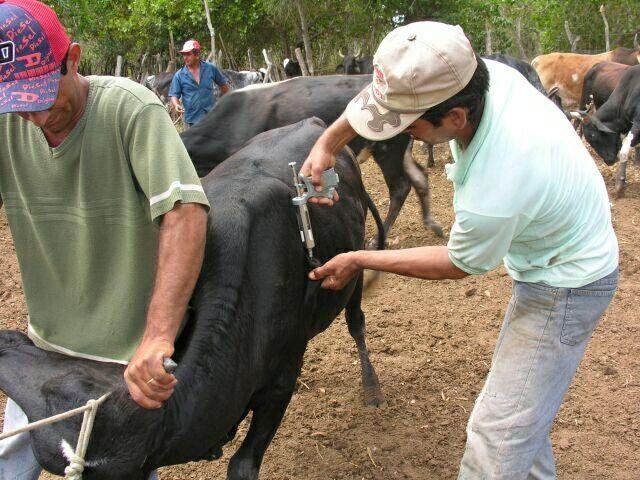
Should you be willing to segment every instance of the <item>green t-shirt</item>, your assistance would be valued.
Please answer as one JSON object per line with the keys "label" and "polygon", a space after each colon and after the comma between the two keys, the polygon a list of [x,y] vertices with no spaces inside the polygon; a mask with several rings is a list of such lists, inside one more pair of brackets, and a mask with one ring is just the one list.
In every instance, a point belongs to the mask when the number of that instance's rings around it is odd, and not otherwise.
{"label": "green t-shirt", "polygon": [[50,148],[40,128],[14,114],[0,115],[0,194],[4,203],[20,266],[29,316],[29,336],[38,346],[70,355],[106,361],[128,362],[140,341],[146,322],[146,311],[155,274],[160,218],[178,202],[208,204],[199,180],[184,146],[165,109],[152,92],[131,80],[111,77],[89,77],[90,85],[85,113],[61,146]]}
{"label": "green t-shirt", "polygon": [[487,59],[490,76],[490,88],[485,100],[483,117],[467,150],[461,150],[455,141],[450,143],[455,163],[446,166],[448,178],[454,182],[454,208],[456,216],[448,244],[450,258],[455,265],[470,274],[481,274],[493,269],[503,261],[510,277],[523,282],[539,282],[558,287],[577,288],[599,279],[612,272],[618,264],[618,245],[611,221],[610,205],[604,181],[593,160],[573,128],[560,110],[534,88],[514,69]]}

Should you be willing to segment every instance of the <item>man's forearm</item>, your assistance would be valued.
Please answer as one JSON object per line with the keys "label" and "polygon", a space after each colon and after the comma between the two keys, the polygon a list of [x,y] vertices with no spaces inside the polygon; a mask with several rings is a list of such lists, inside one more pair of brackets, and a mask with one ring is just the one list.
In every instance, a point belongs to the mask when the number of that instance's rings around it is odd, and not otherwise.
{"label": "man's forearm", "polygon": [[352,253],[354,261],[360,268],[383,271],[407,276],[430,280],[453,279],[465,278],[468,274],[454,265],[450,260],[446,246],[426,246],[416,248],[397,250],[375,251],[365,250]]}
{"label": "man's forearm", "polygon": [[169,98],[171,106],[175,109],[179,106],[182,105],[177,97],[170,96]]}
{"label": "man's forearm", "polygon": [[174,342],[200,271],[204,254],[207,215],[203,206],[195,203],[177,204],[173,210],[164,215],[160,228],[158,259],[155,282],[147,314],[147,323],[143,339],[163,339],[172,343]]}
{"label": "man's forearm", "polygon": [[347,144],[357,136],[356,131],[351,126],[346,117],[344,111],[339,118],[321,135],[317,142],[317,146],[327,151],[334,156],[338,154]]}

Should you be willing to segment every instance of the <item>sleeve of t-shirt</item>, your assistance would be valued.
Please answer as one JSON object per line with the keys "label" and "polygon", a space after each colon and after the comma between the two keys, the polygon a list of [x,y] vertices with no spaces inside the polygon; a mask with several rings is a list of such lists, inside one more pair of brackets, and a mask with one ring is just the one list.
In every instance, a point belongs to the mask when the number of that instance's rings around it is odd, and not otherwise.
{"label": "sleeve of t-shirt", "polygon": [[164,107],[159,104],[150,104],[142,107],[131,127],[128,137],[129,156],[135,178],[149,201],[151,217],[157,224],[161,216],[173,209],[176,202],[189,203],[199,203],[209,208],[209,204],[194,167],[181,139]]}
{"label": "sleeve of t-shirt", "polygon": [[226,77],[222,74],[218,68],[212,65],[214,77],[214,81],[218,86],[222,86],[228,83]]}
{"label": "sleeve of t-shirt", "polygon": [[449,241],[447,246],[450,260],[460,269],[470,274],[483,274],[496,268],[507,254],[514,236],[518,223],[518,217],[496,217],[481,215],[460,209],[456,214],[456,219],[451,231]]}
{"label": "sleeve of t-shirt", "polygon": [[181,86],[177,72],[173,77],[170,87],[169,92],[169,96],[172,97],[180,98],[182,95]]}

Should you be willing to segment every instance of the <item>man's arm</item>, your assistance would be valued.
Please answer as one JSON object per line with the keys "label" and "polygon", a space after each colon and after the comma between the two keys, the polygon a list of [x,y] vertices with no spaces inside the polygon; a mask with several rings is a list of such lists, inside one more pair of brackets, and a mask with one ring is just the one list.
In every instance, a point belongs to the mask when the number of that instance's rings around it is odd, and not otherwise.
{"label": "man's arm", "polygon": [[309,278],[313,280],[324,279],[321,287],[336,290],[342,289],[357,274],[363,269],[368,269],[393,273],[401,275],[430,280],[453,279],[460,279],[469,275],[451,262],[447,246],[427,246],[415,248],[395,250],[377,251],[361,250],[338,255],[323,265],[310,272]]}
{"label": "man's arm", "polygon": [[184,113],[185,110],[183,106],[178,98],[170,95],[169,100],[170,98],[170,103],[176,112],[180,113]]}
{"label": "man's arm", "polygon": [[[322,173],[335,165],[335,156],[352,140],[358,135],[348,122],[344,112],[318,139],[301,168],[301,173],[307,176],[311,174],[315,186],[318,191],[322,191]],[[310,202],[331,205],[339,199],[336,193],[333,200],[321,197],[313,197],[309,199]]]}
{"label": "man's arm", "polygon": [[229,92],[230,88],[228,84],[226,83],[220,86],[220,96],[222,96],[228,92]]}
{"label": "man's arm", "polygon": [[177,382],[174,376],[165,372],[163,365],[163,359],[172,356],[174,349],[174,343],[202,265],[204,252],[207,216],[204,206],[197,203],[177,203],[174,208],[163,216],[160,227],[157,267],[154,286],[148,308],[146,328],[141,342],[125,372],[125,380],[134,401],[146,408],[158,408],[170,397]]}

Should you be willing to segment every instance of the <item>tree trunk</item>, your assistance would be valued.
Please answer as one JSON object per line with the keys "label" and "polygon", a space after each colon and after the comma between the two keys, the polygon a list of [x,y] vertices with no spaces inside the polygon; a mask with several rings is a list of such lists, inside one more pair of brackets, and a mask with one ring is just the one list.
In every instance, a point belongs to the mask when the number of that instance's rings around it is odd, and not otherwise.
{"label": "tree trunk", "polygon": [[120,55],[117,56],[115,71],[114,76],[119,77],[121,76],[122,65],[123,61],[123,57]]}
{"label": "tree trunk", "polygon": [[570,28],[568,20],[565,20],[564,24],[566,33],[570,44],[571,46],[571,52],[575,52],[577,43],[581,38],[580,36],[574,36],[571,31]]}
{"label": "tree trunk", "polygon": [[303,76],[310,76],[309,69],[308,71],[307,66],[305,62],[300,48],[296,48],[295,50],[295,54],[298,62],[299,62]]}
{"label": "tree trunk", "polygon": [[485,55],[492,55],[492,45],[491,30],[491,26],[489,22],[485,22]]}
{"label": "tree trunk", "polygon": [[516,20],[515,26],[516,32],[516,42],[520,53],[521,59],[528,62],[528,58],[526,54],[525,50],[523,46],[521,32],[521,19],[519,16]]}
{"label": "tree trunk", "polygon": [[610,35],[609,24],[606,16],[605,7],[604,5],[601,5],[599,10],[601,14],[605,27],[605,51],[610,51]]}
{"label": "tree trunk", "polygon": [[301,27],[308,69],[309,69],[310,75],[314,75],[314,69],[313,58],[310,39],[309,37],[308,26],[306,17],[301,0],[294,0],[300,17]]}
{"label": "tree trunk", "polygon": [[212,25],[210,11],[208,3],[208,0],[203,0],[205,11],[207,21],[207,25],[209,32],[210,36],[211,50],[207,57],[207,61],[211,61],[215,57],[216,47],[215,34],[215,30]]}
{"label": "tree trunk", "polygon": [[139,83],[143,84],[147,76],[147,71],[145,71],[145,64],[147,57],[148,53],[146,52],[145,52],[142,57],[140,65],[140,72]]}
{"label": "tree trunk", "polygon": [[253,57],[252,51],[250,47],[247,51],[247,55],[249,67],[249,70],[253,71],[257,70],[254,58]]}
{"label": "tree trunk", "polygon": [[169,34],[169,48],[170,60],[166,71],[168,72],[172,72],[176,70],[176,52],[174,40],[173,35],[173,33],[170,29]]}

